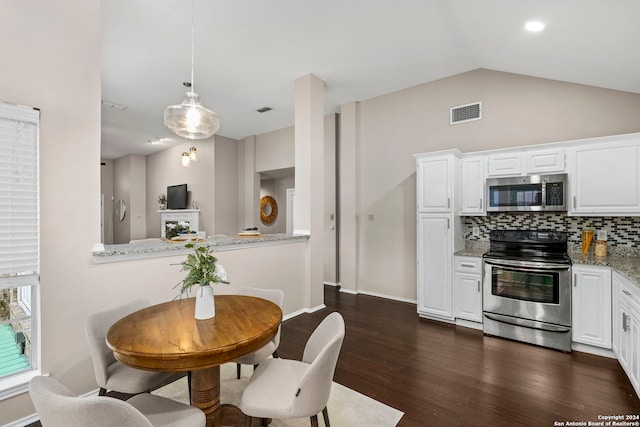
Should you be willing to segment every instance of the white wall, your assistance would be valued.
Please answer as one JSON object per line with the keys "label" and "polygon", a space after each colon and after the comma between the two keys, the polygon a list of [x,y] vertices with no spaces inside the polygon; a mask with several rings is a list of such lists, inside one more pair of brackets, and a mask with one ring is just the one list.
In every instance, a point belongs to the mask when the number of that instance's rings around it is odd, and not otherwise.
{"label": "white wall", "polygon": [[186,183],[190,195],[189,203],[195,202],[200,211],[199,224],[200,231],[205,231],[210,235],[215,228],[215,205],[214,142],[213,138],[205,141],[189,141],[186,151],[191,146],[196,146],[198,154],[198,161],[191,162],[189,167],[181,167],[181,153],[186,150],[184,144],[164,150],[146,157],[147,184],[146,191],[146,200],[148,216],[146,233],[148,237],[160,237],[160,215],[157,211],[158,207],[157,199],[160,194],[166,194],[168,186]]}
{"label": "white wall", "polygon": [[290,168],[295,167],[294,144],[294,127],[291,127],[255,136],[255,171],[260,172]]}
{"label": "white wall", "polygon": [[[347,123],[347,129],[357,128],[357,163],[343,166],[357,170],[357,218],[358,252],[356,260],[343,258],[339,261],[357,263],[357,289],[407,299],[416,299],[415,234],[415,162],[411,154],[457,147],[464,152],[551,142],[640,131],[640,95],[486,70],[477,70],[358,103],[358,113],[350,115],[356,124]],[[483,120],[451,126],[449,122],[449,107],[483,101]],[[374,216],[374,221],[368,220],[370,214]]]}

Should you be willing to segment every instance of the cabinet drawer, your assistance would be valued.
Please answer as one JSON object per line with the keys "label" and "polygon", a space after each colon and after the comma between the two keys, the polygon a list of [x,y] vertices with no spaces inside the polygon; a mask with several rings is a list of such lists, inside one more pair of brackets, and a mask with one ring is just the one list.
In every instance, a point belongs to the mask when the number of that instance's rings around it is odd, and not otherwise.
{"label": "cabinet drawer", "polygon": [[476,257],[466,257],[456,256],[454,262],[454,267],[455,271],[471,273],[480,274],[482,273],[482,258]]}

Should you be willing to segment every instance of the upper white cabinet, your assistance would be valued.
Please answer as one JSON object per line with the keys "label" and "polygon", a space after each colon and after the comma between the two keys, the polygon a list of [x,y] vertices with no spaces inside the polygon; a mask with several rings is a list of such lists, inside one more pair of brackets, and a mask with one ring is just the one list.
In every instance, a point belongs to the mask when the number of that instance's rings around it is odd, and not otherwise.
{"label": "upper white cabinet", "polygon": [[526,174],[551,173],[561,173],[565,171],[565,152],[563,148],[553,148],[553,149],[529,151],[525,153]]}
{"label": "upper white cabinet", "polygon": [[458,157],[443,154],[434,156],[417,158],[417,198],[418,212],[433,213],[438,213],[451,212],[453,208],[454,173],[457,166]]}
{"label": "upper white cabinet", "polygon": [[500,176],[521,175],[523,174],[523,157],[522,152],[507,152],[505,153],[497,153],[488,155],[487,159],[488,163],[488,171],[487,176],[492,177]]}
{"label": "upper white cabinet", "polygon": [[612,344],[611,315],[612,274],[610,268],[585,265],[573,264],[572,321],[572,340],[576,342],[611,349]]}
{"label": "upper white cabinet", "polygon": [[522,151],[517,151],[510,149],[504,152],[493,152],[487,156],[488,160],[488,171],[487,175],[490,177],[509,176],[516,176],[536,174],[561,173],[565,172],[565,151],[563,147],[556,147],[538,150],[533,150],[523,147]]}
{"label": "upper white cabinet", "polygon": [[637,134],[618,137],[602,138],[602,143],[593,143],[573,146],[568,149],[569,154],[568,164],[571,192],[570,206],[569,213],[575,215],[640,215],[640,138]]}
{"label": "upper white cabinet", "polygon": [[460,162],[461,167],[460,182],[460,215],[485,215],[484,197],[485,190],[486,160],[484,156],[471,156],[467,157],[463,157]]}

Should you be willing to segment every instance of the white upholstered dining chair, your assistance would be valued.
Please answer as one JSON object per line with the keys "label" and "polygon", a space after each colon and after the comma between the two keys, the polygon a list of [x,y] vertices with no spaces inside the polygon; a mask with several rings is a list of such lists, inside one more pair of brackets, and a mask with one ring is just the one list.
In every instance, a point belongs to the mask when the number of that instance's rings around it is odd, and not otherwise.
{"label": "white upholstered dining chair", "polygon": [[126,401],[104,396],[77,397],[64,386],[54,379],[43,376],[37,376],[32,379],[29,385],[29,392],[43,427],[177,427],[204,427],[206,423],[205,414],[200,409],[166,398],[146,393],[136,395]]}
{"label": "white upholstered dining chair", "polygon": [[318,427],[317,413],[322,412],[326,427],[330,427],[327,407],[335,369],[345,333],[345,323],[340,313],[334,312],[327,316],[314,331],[306,343],[301,361],[277,358],[271,358],[264,361],[257,367],[242,394],[239,407],[245,415],[245,426],[251,426],[254,418],[262,418],[264,426],[266,418],[283,419],[311,417],[311,426]]}
{"label": "white upholstered dining chair", "polygon": [[138,299],[116,307],[97,312],[87,316],[85,323],[85,329],[94,366],[95,378],[100,389],[99,394],[104,395],[110,390],[130,394],[136,394],[148,391],[164,382],[170,381],[174,375],[178,379],[178,374],[143,370],[130,367],[116,360],[111,349],[106,344],[106,336],[109,329],[116,321],[151,304],[147,300]]}
{"label": "white upholstered dining chair", "polygon": [[[241,375],[241,364],[252,365],[255,367],[265,360],[270,356],[277,357],[277,351],[279,344],[281,331],[279,327],[275,337],[267,344],[258,350],[233,361],[237,364],[237,379],[240,379]],[[248,287],[238,289],[238,294],[241,295],[257,297],[270,301],[278,305],[282,311],[284,304],[284,291],[277,289],[264,289]]]}

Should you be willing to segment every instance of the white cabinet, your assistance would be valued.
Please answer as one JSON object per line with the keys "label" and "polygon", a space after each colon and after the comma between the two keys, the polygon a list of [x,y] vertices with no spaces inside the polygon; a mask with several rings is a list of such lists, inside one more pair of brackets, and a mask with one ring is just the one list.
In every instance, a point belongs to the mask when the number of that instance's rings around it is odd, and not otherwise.
{"label": "white cabinet", "polygon": [[485,215],[484,197],[485,197],[486,162],[484,156],[470,156],[468,157],[463,157],[460,162],[461,167],[460,178],[460,187],[459,191],[460,197],[460,215]]}
{"label": "white cabinet", "polygon": [[490,154],[488,157],[488,171],[487,175],[491,177],[500,176],[517,176],[523,174],[523,161],[522,152],[514,152],[510,151],[510,152]]}
{"label": "white cabinet", "polygon": [[451,226],[450,219],[445,216],[420,215],[418,219],[418,312],[425,315],[429,315],[446,320],[452,320],[453,316],[451,276],[451,262],[452,258],[451,239]]}
{"label": "white cabinet", "polygon": [[568,167],[571,186],[570,214],[577,215],[640,215],[640,139],[637,135],[614,138],[604,138],[607,142],[578,145],[569,149],[569,163]]}
{"label": "white cabinet", "polygon": [[557,173],[561,173],[565,171],[565,153],[564,148],[554,148],[550,149],[529,151],[525,153],[526,174]]}
{"label": "white cabinet", "polygon": [[611,320],[611,297],[612,291],[611,268],[603,267],[573,264],[572,318],[572,341],[580,343],[610,349],[612,345]]}
{"label": "white cabinet", "polygon": [[451,322],[454,322],[453,305],[453,252],[464,247],[463,228],[456,206],[453,191],[459,177],[459,162],[460,152],[454,149],[443,152],[415,155],[417,162],[416,186],[417,210],[417,285],[418,303],[417,310],[420,316]]}
{"label": "white cabinet", "polygon": [[419,158],[417,161],[417,203],[419,212],[451,212],[452,208],[453,190],[453,182],[454,168],[457,166],[449,155],[438,155],[431,157]]}
{"label": "white cabinet", "polygon": [[614,296],[613,330],[614,334],[614,351],[620,363],[637,393],[640,393],[640,289],[618,273],[613,272]]}
{"label": "white cabinet", "polygon": [[456,256],[454,260],[454,286],[455,318],[482,323],[482,259],[478,257],[468,257]]}

